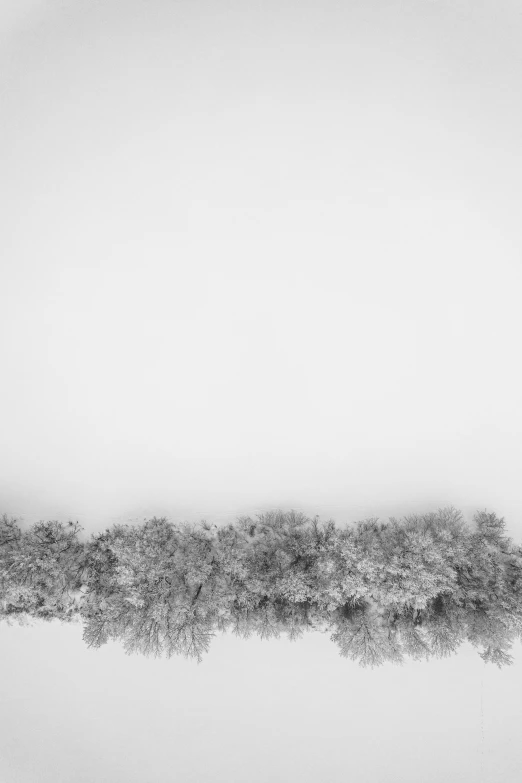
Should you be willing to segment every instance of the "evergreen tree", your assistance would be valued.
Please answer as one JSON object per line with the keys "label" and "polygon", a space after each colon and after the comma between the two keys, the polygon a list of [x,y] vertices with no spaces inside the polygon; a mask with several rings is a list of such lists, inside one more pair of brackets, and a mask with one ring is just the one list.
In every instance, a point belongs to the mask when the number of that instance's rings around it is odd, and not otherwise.
{"label": "evergreen tree", "polygon": [[8,520],[5,513],[0,522],[0,577],[2,601],[0,615],[8,620],[17,617],[23,624],[29,616],[47,620],[58,619],[68,622],[77,618],[78,598],[85,546],[78,540],[79,525],[71,522],[65,525],[56,521],[40,522],[27,531],[21,531],[15,519]]}

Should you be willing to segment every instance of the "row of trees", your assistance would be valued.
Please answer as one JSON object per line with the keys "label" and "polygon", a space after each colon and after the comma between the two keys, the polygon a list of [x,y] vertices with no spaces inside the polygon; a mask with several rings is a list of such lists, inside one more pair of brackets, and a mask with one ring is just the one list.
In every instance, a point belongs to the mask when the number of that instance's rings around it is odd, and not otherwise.
{"label": "row of trees", "polygon": [[513,662],[508,652],[516,638],[522,639],[522,549],[506,537],[504,520],[487,511],[475,513],[473,529],[464,524],[461,513],[452,508],[384,523],[373,517],[342,529],[296,512],[274,511],[221,527],[206,523],[178,525],[156,517],[139,526],[117,525],[82,542],[78,523],[42,522],[23,532],[16,519],[0,518],[0,618],[25,622],[32,618],[84,623],[84,642],[97,648],[111,639],[120,641],[128,653],[183,655],[201,660],[216,632],[230,631],[247,638],[254,632],[265,639],[285,633],[294,640],[306,630],[328,631],[342,654],[364,666],[451,655],[466,641],[478,648],[483,659],[501,666]]}

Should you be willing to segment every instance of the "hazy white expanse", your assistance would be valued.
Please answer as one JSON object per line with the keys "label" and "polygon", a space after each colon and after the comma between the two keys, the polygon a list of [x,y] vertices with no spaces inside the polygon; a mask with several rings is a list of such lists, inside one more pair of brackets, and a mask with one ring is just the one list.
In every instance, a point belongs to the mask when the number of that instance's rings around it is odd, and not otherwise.
{"label": "hazy white expanse", "polygon": [[[0,11],[0,510],[31,524],[41,519],[78,519],[89,534],[112,524],[156,515],[221,522],[276,506],[343,521],[457,506],[469,519],[481,507],[504,515],[512,537],[522,537],[522,376],[520,370],[522,267],[522,99],[522,8],[513,0],[286,2],[155,0],[3,0]],[[6,783],[210,781],[344,781],[349,775],[359,782],[480,781],[480,678],[484,674],[484,782],[516,783],[521,767],[521,655],[511,670],[487,669],[471,649],[448,661],[366,672],[339,657],[335,645],[320,634],[297,643],[217,638],[204,663],[126,658],[116,645],[95,652],[84,649],[80,628],[0,628],[2,677],[0,688],[0,779]]]}

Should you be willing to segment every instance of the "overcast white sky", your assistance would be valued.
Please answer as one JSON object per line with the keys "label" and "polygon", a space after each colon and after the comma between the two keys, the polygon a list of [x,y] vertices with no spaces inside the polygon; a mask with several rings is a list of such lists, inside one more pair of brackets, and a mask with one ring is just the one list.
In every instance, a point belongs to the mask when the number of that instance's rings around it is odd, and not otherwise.
{"label": "overcast white sky", "polygon": [[[114,523],[159,515],[219,522],[277,506],[344,522],[456,506],[467,515],[485,507],[505,516],[510,535],[522,537],[522,427],[520,354],[522,274],[522,45],[522,6],[514,0],[253,2],[249,0],[3,0],[0,9],[0,422],[0,512],[20,516],[27,525],[42,519],[78,519],[89,534]],[[338,656],[335,644],[320,636],[297,643],[216,639],[203,665],[128,658],[116,647],[85,651],[80,630],[54,626],[31,629],[0,627],[2,665],[14,673],[0,685],[0,778],[6,783],[120,781],[345,781],[478,781],[481,659],[470,649],[450,661],[366,673]],[[517,648],[517,669],[485,671],[485,782],[515,783],[521,767],[521,659]]]}

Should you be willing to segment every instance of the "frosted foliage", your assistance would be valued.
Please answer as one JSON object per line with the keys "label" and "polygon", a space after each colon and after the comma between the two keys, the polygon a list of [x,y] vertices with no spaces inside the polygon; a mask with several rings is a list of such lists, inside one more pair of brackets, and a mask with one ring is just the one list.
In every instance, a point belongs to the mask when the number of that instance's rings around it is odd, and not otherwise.
{"label": "frosted foliage", "polygon": [[9,620],[16,618],[25,623],[29,615],[42,620],[58,619],[68,622],[75,619],[78,606],[77,595],[84,551],[77,539],[78,526],[70,522],[66,525],[53,521],[37,523],[28,531],[21,531],[15,520],[8,520],[5,514],[0,521],[0,578],[2,603],[0,616]]}
{"label": "frosted foliage", "polygon": [[515,638],[522,638],[522,550],[505,535],[505,521],[486,511],[476,512],[473,528],[468,528],[454,507],[383,523],[374,517],[343,528],[294,512],[272,511],[220,527],[207,522],[177,524],[155,517],[138,526],[117,525],[81,543],[78,525],[42,522],[23,532],[15,519],[0,519],[0,556],[1,616],[6,620],[57,619],[83,622],[85,643],[97,648],[111,639],[120,641],[127,653],[158,656],[183,655],[201,662],[216,632],[230,632],[246,639],[254,633],[266,641],[284,634],[295,642],[306,630],[328,632],[342,655],[365,667],[452,655],[465,640],[475,646],[484,660],[500,667],[513,661],[508,652]]}

